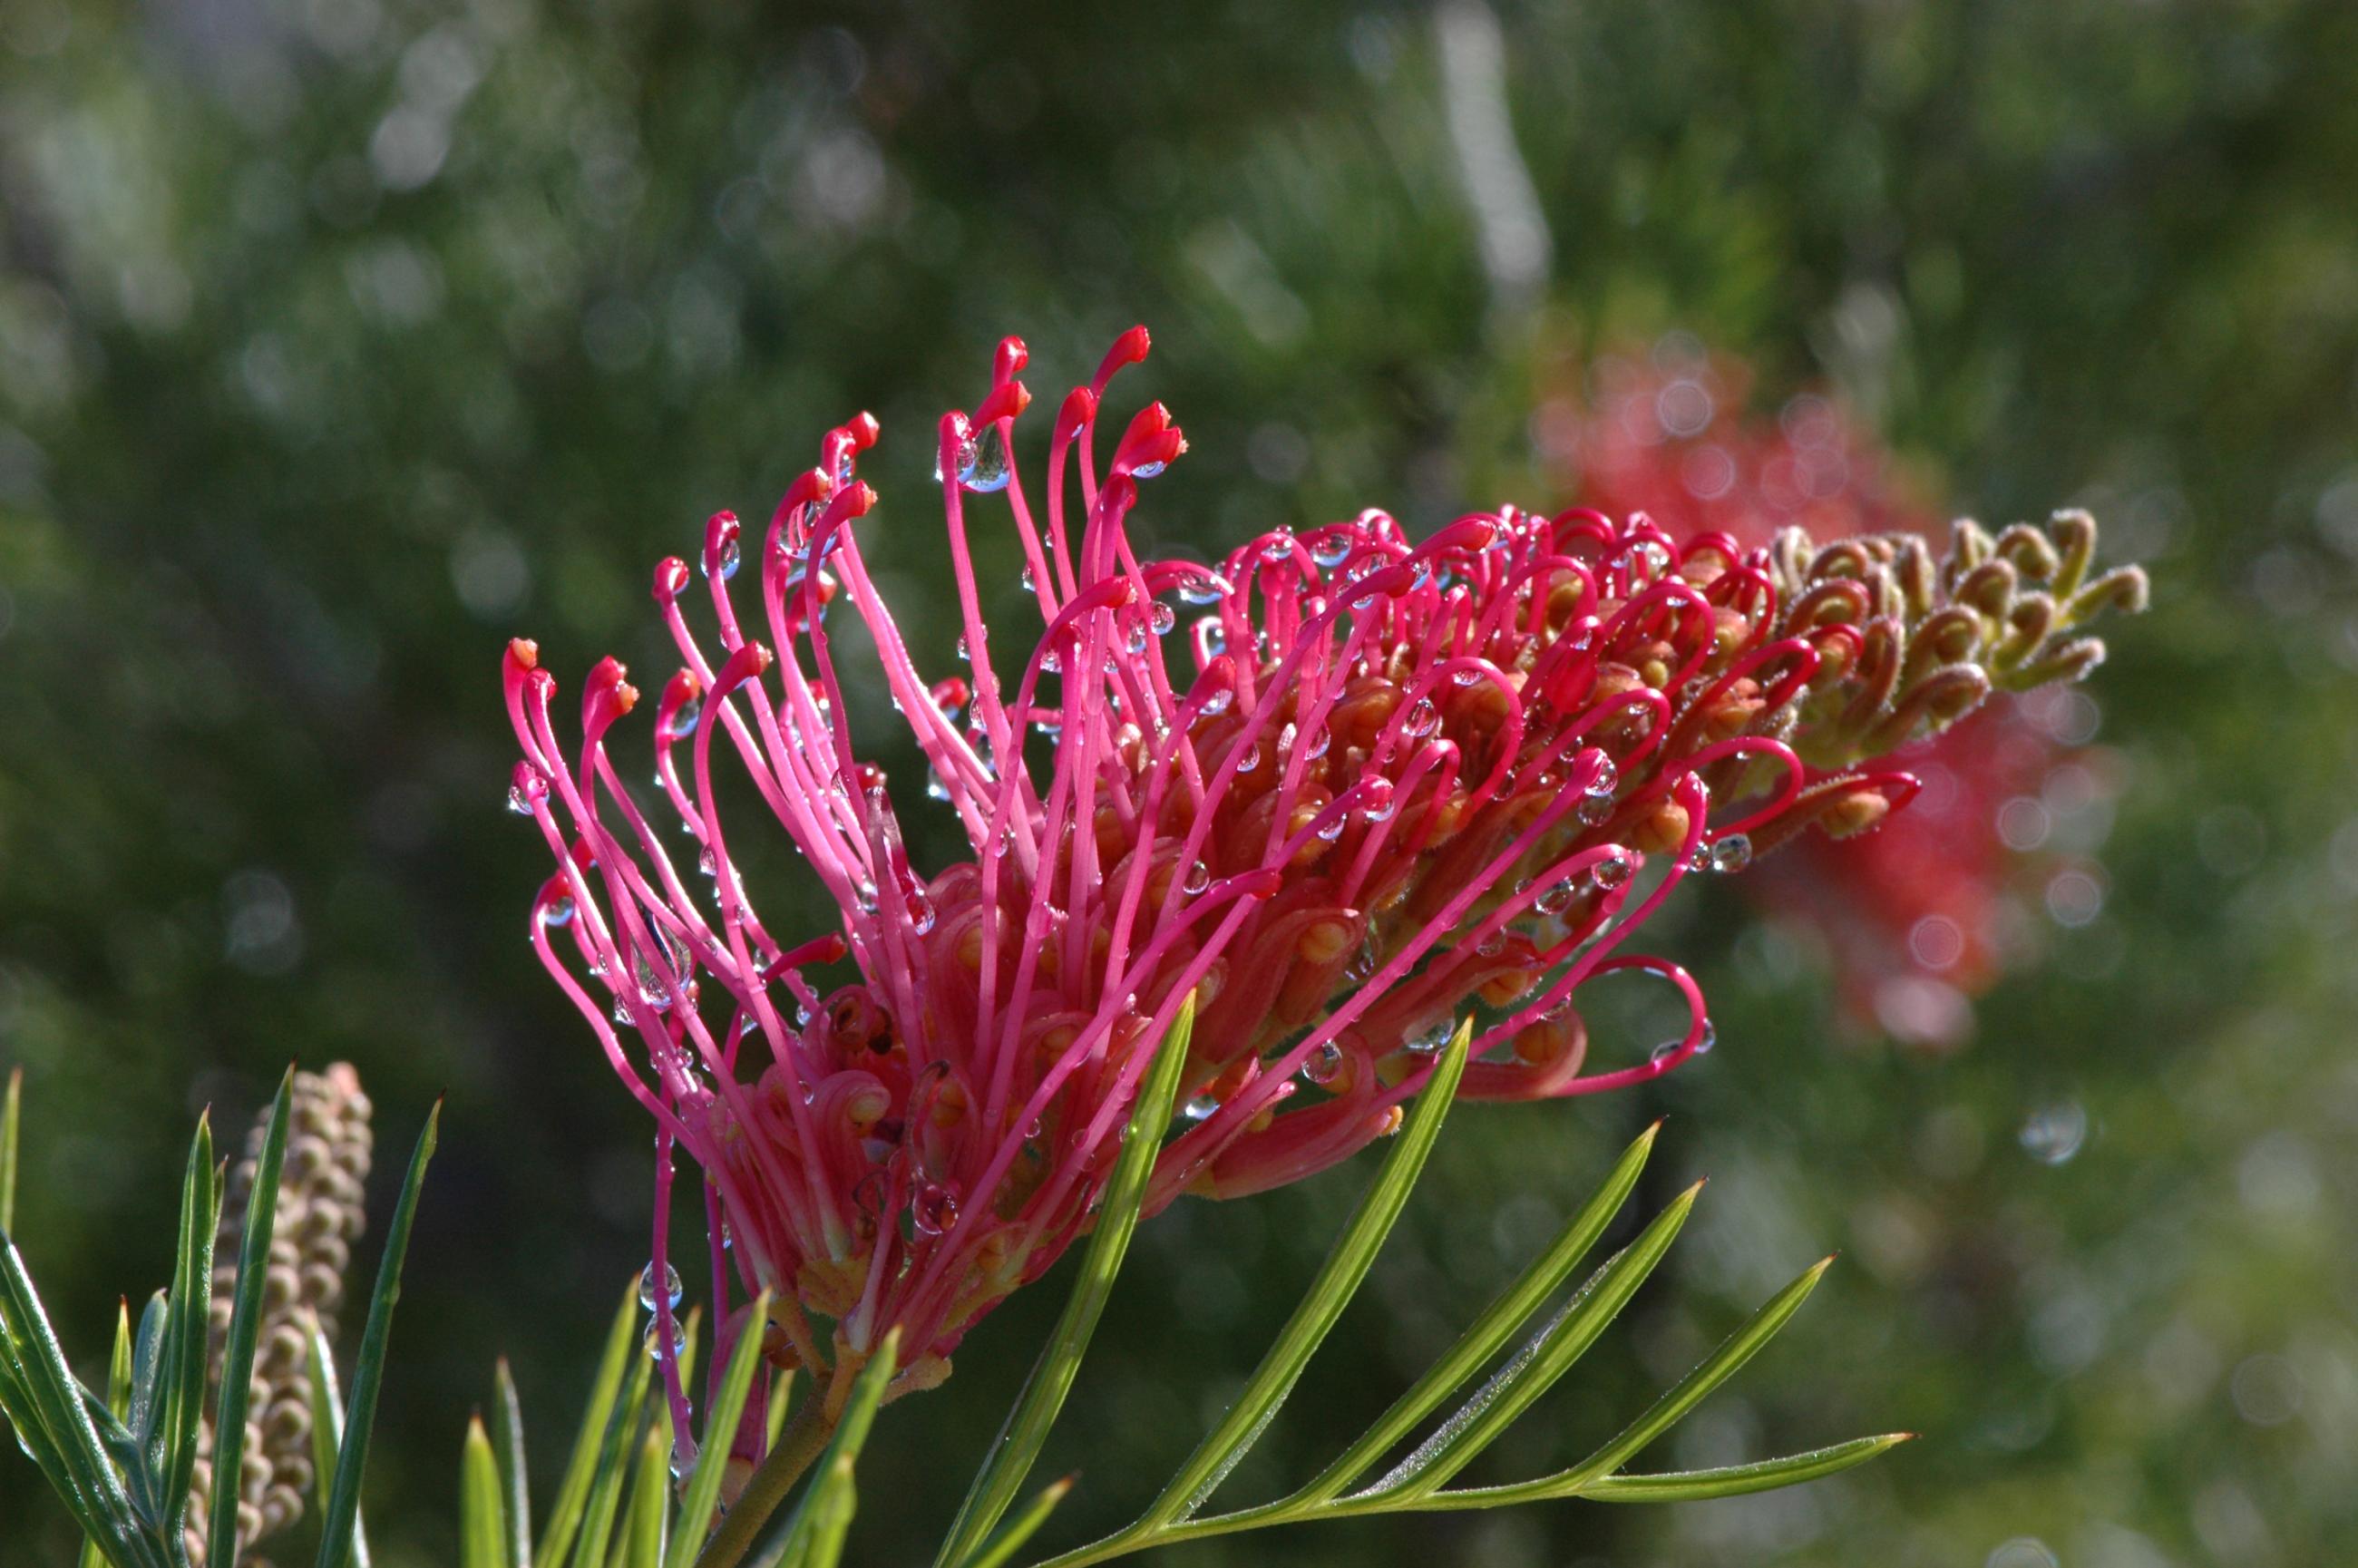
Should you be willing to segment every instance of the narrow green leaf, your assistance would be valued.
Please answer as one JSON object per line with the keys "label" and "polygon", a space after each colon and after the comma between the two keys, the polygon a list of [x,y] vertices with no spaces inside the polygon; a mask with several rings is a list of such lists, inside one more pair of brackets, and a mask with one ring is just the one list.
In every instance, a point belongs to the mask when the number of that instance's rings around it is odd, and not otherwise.
{"label": "narrow green leaf", "polygon": [[1700,1182],[1675,1199],[1639,1238],[1595,1273],[1545,1327],[1531,1340],[1429,1439],[1358,1498],[1411,1501],[1428,1496],[1459,1472],[1530,1408],[1595,1341],[1663,1257],[1684,1222],[1702,1186]]}
{"label": "narrow green leaf", "polygon": [[1076,1477],[1067,1476],[1044,1488],[1033,1498],[979,1554],[962,1561],[957,1568],[1003,1568],[1045,1521],[1076,1484]]}
{"label": "narrow green leaf", "polygon": [[606,1342],[557,1497],[552,1508],[540,1545],[539,1558],[549,1568],[563,1568],[579,1530],[610,1420],[633,1354],[641,1346],[640,1312],[637,1301],[638,1281],[634,1276],[625,1288]]}
{"label": "narrow green leaf", "polygon": [[156,1542],[146,1535],[101,1440],[83,1395],[66,1361],[39,1297],[13,1243],[0,1237],[0,1340],[5,1341],[0,1381],[6,1383],[6,1414],[21,1435],[36,1439],[24,1444],[57,1485],[60,1476],[69,1484],[59,1488],[84,1530],[125,1563],[159,1562]]}
{"label": "narrow green leaf", "polygon": [[167,1292],[154,1292],[143,1310],[135,1342],[131,1404],[124,1421],[143,1444],[143,1451],[152,1462],[155,1451],[149,1445],[158,1414],[168,1396],[162,1386],[165,1364],[165,1345],[169,1311]]}
{"label": "narrow green leaf", "polygon": [[395,1308],[399,1295],[401,1276],[425,1174],[437,1143],[441,1104],[438,1100],[428,1117],[413,1155],[387,1236],[355,1368],[352,1390],[334,1482],[323,1512],[318,1568],[350,1568],[374,1416],[381,1390]]}
{"label": "narrow green leaf", "polygon": [[17,1066],[9,1073],[4,1100],[0,1100],[0,1234],[13,1235],[20,1130],[23,1069]]}
{"label": "narrow green leaf", "polygon": [[849,1456],[835,1460],[818,1477],[814,1501],[812,1530],[799,1559],[800,1568],[838,1568],[857,1505],[853,1462]]}
{"label": "narrow green leaf", "polygon": [[618,1551],[611,1560],[611,1568],[662,1568],[669,1503],[668,1444],[665,1438],[665,1423],[659,1421],[649,1424],[639,1450],[631,1486],[631,1498]]}
{"label": "narrow green leaf", "polygon": [[462,1447],[460,1512],[461,1568],[508,1568],[505,1547],[506,1525],[497,1459],[479,1413],[471,1417]]}
{"label": "narrow green leaf", "polygon": [[1343,1231],[1312,1285],[1229,1411],[1125,1536],[1146,1534],[1195,1511],[1246,1454],[1293,1389],[1306,1364],[1359,1286],[1400,1214],[1438,1134],[1466,1064],[1473,1022],[1466,1021],[1434,1064],[1432,1074],[1371,1188]]}
{"label": "narrow green leaf", "polygon": [[[343,1402],[337,1377],[333,1349],[314,1316],[308,1325],[311,1346],[308,1374],[315,1475],[314,1495],[324,1498],[331,1494],[344,1432]],[[369,1568],[370,1560],[363,1517],[356,1511],[352,1534],[352,1568]]]}
{"label": "narrow green leaf", "polygon": [[1761,1307],[1704,1360],[1658,1400],[1647,1411],[1582,1463],[1565,1473],[1565,1479],[1581,1483],[1611,1474],[1679,1421],[1743,1366],[1783,1327],[1816,1287],[1833,1260],[1830,1257],[1813,1266]]}
{"label": "narrow green leaf", "polygon": [[753,1380],[763,1362],[762,1343],[770,1298],[766,1290],[752,1303],[714,1401],[706,1416],[704,1442],[682,1498],[680,1514],[668,1555],[669,1568],[689,1568],[708,1535],[735,1437]]}
{"label": "narrow green leaf", "polygon": [[215,1429],[214,1475],[222,1480],[211,1489],[211,1516],[208,1539],[207,1564],[233,1568],[239,1559],[238,1507],[252,1385],[252,1367],[259,1335],[287,1137],[295,1068],[290,1065],[283,1076],[269,1116],[244,1217],[231,1322],[223,1350]]}
{"label": "narrow green leaf", "polygon": [[209,1111],[200,1117],[184,1177],[173,1277],[168,1294],[161,1372],[165,1397],[157,1411],[158,1428],[146,1435],[168,1511],[163,1532],[168,1541],[180,1539],[192,1483],[207,1379],[213,1247],[221,1202],[220,1180],[214,1162]]}
{"label": "narrow green leaf", "polygon": [[[106,1406],[119,1422],[129,1414],[135,1348],[134,1337],[126,1301],[119,1301],[115,1339],[110,1360]],[[97,1539],[86,1536],[78,1568],[102,1568],[108,1559]]]}
{"label": "narrow green leaf", "polygon": [[1541,1257],[1497,1298],[1455,1344],[1368,1432],[1305,1487],[1271,1509],[1325,1501],[1341,1495],[1482,1366],[1487,1363],[1560,1286],[1608,1227],[1642,1174],[1661,1124],[1657,1121],[1628,1146],[1594,1195],[1572,1219]]}
{"label": "narrow green leaf", "polygon": [[1171,1121],[1192,1038],[1194,1006],[1192,996],[1183,1005],[1136,1097],[1117,1163],[1066,1304],[1017,1401],[1005,1420],[990,1455],[972,1483],[936,1559],[937,1567],[974,1554],[1015,1500],[1064,1403],[1134,1233],[1164,1130]]}
{"label": "narrow green leaf", "polygon": [[[826,1542],[832,1539],[834,1553],[840,1554],[843,1526],[847,1528],[853,1501],[852,1472],[884,1393],[898,1367],[899,1328],[889,1331],[855,1382],[832,1438],[816,1467],[816,1475],[795,1508],[753,1560],[757,1568],[793,1564],[799,1568],[830,1568],[836,1557],[825,1555]],[[727,1568],[726,1563],[710,1563],[704,1568]]]}
{"label": "narrow green leaf", "polygon": [[598,1568],[604,1561],[624,1494],[623,1487],[645,1416],[654,1360],[642,1347],[630,1372],[622,1398],[613,1407],[601,1439],[582,1511],[580,1530],[569,1559],[546,1558],[548,1568],[565,1568],[566,1561],[583,1568]]}
{"label": "narrow green leaf", "polygon": [[773,1382],[766,1410],[766,1437],[764,1451],[774,1451],[778,1445],[788,1413],[794,1379],[793,1368],[780,1370]]}
{"label": "narrow green leaf", "polygon": [[530,1503],[524,1428],[519,1400],[508,1362],[503,1356],[497,1363],[495,1374],[496,1447],[503,1493],[504,1518],[508,1532],[507,1554],[511,1568],[532,1568]]}
{"label": "narrow green leaf", "polygon": [[[1865,1438],[1787,1457],[1723,1468],[1640,1476],[1615,1476],[1590,1480],[1578,1495],[1595,1502],[1650,1503],[1704,1500],[1769,1490],[1830,1476],[1864,1463],[1914,1437],[1914,1433],[1896,1433]],[[1470,1493],[1450,1493],[1449,1498],[1475,1496]]]}

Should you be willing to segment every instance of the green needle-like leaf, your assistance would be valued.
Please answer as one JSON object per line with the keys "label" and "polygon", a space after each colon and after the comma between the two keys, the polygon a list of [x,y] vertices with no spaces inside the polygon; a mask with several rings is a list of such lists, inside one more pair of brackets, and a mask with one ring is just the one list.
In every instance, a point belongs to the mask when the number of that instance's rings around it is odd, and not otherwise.
{"label": "green needle-like leaf", "polygon": [[612,1560],[611,1568],[662,1568],[669,1501],[668,1444],[665,1438],[664,1422],[650,1423],[640,1446],[631,1486],[631,1498],[620,1549]]}
{"label": "green needle-like leaf", "polygon": [[0,1238],[0,1384],[5,1384],[5,1411],[22,1437],[33,1439],[25,1444],[60,1492],[88,1536],[95,1537],[118,1561],[129,1563],[161,1562],[156,1542],[146,1533],[98,1433],[83,1392],[71,1373],[38,1293],[13,1243]]}
{"label": "green needle-like leaf", "polygon": [[213,1248],[221,1199],[208,1112],[200,1118],[185,1173],[172,1282],[168,1295],[162,1362],[165,1397],[157,1412],[159,1427],[146,1436],[167,1510],[162,1535],[168,1541],[179,1539],[191,1490],[207,1379]]}
{"label": "green needle-like leaf", "polygon": [[1250,1448],[1294,1386],[1306,1364],[1359,1286],[1400,1214],[1438,1134],[1466,1064],[1473,1023],[1468,1019],[1439,1056],[1394,1147],[1306,1293],[1229,1411],[1125,1536],[1145,1534],[1194,1511]]}
{"label": "green needle-like leaf", "polygon": [[353,1388],[334,1480],[323,1514],[318,1568],[351,1568],[360,1499],[400,1281],[423,1181],[437,1143],[441,1104],[438,1100],[428,1117],[415,1151],[389,1229],[354,1371]]}
{"label": "green needle-like leaf", "polygon": [[958,1563],[957,1568],[1003,1568],[1053,1512],[1076,1484],[1076,1478],[1068,1476],[1042,1489],[979,1553]]}
{"label": "green needle-like leaf", "polygon": [[635,1276],[626,1286],[605,1344],[564,1476],[541,1541],[538,1559],[549,1568],[563,1568],[579,1530],[613,1409],[642,1335],[637,1297],[638,1281]]}
{"label": "green needle-like leaf", "polygon": [[507,1530],[507,1557],[512,1568],[532,1568],[530,1505],[524,1429],[519,1399],[507,1359],[500,1357],[495,1370],[495,1441],[503,1489],[504,1520]]}
{"label": "green needle-like leaf", "polygon": [[1580,1495],[1595,1502],[1656,1503],[1702,1500],[1769,1490],[1830,1476],[1864,1463],[1914,1437],[1914,1433],[1894,1433],[1865,1438],[1799,1454],[1742,1465],[1688,1472],[1603,1477],[1589,1483]]}
{"label": "green needle-like leaf", "polygon": [[708,1535],[736,1433],[753,1379],[763,1363],[761,1349],[770,1298],[766,1291],[752,1303],[705,1423],[705,1440],[682,1497],[680,1514],[668,1556],[669,1568],[689,1568]]}
{"label": "green needle-like leaf", "polygon": [[1079,1271],[1059,1321],[967,1496],[936,1559],[937,1568],[972,1555],[1013,1503],[1063,1406],[1132,1238],[1163,1133],[1172,1118],[1193,1034],[1193,998],[1184,1003],[1135,1098],[1120,1155]]}
{"label": "green needle-like leaf", "polygon": [[[774,1563],[785,1568],[826,1568],[838,1556],[853,1503],[852,1472],[884,1393],[898,1367],[899,1328],[888,1333],[855,1381],[832,1439],[817,1465],[815,1477],[795,1508],[753,1560],[759,1568]],[[726,1563],[710,1563],[705,1568],[727,1568]],[[830,1541],[834,1555],[827,1555]]]}
{"label": "green needle-like leaf", "polygon": [[21,1067],[10,1070],[4,1098],[0,1100],[0,1234],[13,1234],[20,1130],[23,1071]]}
{"label": "green needle-like leaf", "polygon": [[1588,1458],[1564,1474],[1564,1479],[1580,1485],[1611,1474],[1679,1421],[1742,1367],[1783,1327],[1816,1287],[1833,1260],[1830,1257],[1814,1265],[1760,1308],[1703,1362],[1660,1398],[1651,1408]]}
{"label": "green needle-like leaf", "polygon": [[1683,1224],[1703,1184],[1699,1183],[1674,1200],[1638,1238],[1595,1273],[1557,1315],[1434,1433],[1361,1498],[1368,1500],[1415,1499],[1428,1496],[1459,1472],[1530,1408],[1595,1341],[1663,1257]]}
{"label": "green needle-like leaf", "polygon": [[462,1448],[460,1519],[461,1568],[507,1568],[504,1508],[497,1459],[479,1413],[471,1418]]}
{"label": "green needle-like leaf", "polygon": [[550,1568],[563,1568],[566,1561],[584,1568],[599,1568],[603,1563],[624,1493],[624,1485],[645,1415],[654,1359],[641,1348],[630,1371],[622,1398],[612,1408],[601,1437],[582,1509],[580,1528],[569,1559],[546,1558]]}
{"label": "green needle-like leaf", "polygon": [[[315,1470],[315,1493],[322,1498],[331,1493],[344,1432],[344,1406],[338,1381],[332,1348],[314,1316],[308,1325],[311,1344],[308,1378]],[[355,1512],[351,1561],[352,1568],[369,1568],[370,1560],[363,1516]]]}
{"label": "green needle-like leaf", "polygon": [[1661,1125],[1649,1127],[1624,1152],[1595,1194],[1570,1221],[1545,1252],[1495,1300],[1456,1342],[1366,1433],[1305,1487],[1273,1509],[1285,1509],[1339,1497],[1478,1368],[1492,1359],[1562,1284],[1607,1227],[1641,1176]]}
{"label": "green needle-like leaf", "polygon": [[219,1400],[214,1426],[214,1475],[223,1479],[212,1488],[207,1563],[222,1568],[233,1568],[239,1557],[238,1512],[254,1358],[260,1331],[295,1072],[291,1064],[281,1079],[267,1123],[244,1217],[231,1322],[223,1349]]}
{"label": "green needle-like leaf", "polygon": [[[106,1406],[119,1422],[129,1414],[134,1363],[135,1344],[126,1301],[119,1301],[115,1339],[110,1360]],[[78,1568],[101,1568],[107,1559],[97,1539],[86,1536]]]}

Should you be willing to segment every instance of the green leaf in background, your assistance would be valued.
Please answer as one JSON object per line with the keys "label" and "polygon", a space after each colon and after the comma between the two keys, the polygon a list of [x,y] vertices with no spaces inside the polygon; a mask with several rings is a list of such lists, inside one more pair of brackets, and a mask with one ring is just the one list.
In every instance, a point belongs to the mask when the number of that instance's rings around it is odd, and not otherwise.
{"label": "green leaf in background", "polygon": [[1347,1225],[1308,1291],[1221,1423],[1206,1438],[1171,1482],[1125,1535],[1144,1534],[1193,1513],[1244,1456],[1282,1402],[1361,1283],[1401,1213],[1439,1132],[1465,1068],[1473,1029],[1471,1019],[1460,1024],[1445,1050],[1436,1059],[1411,1114],[1369,1190]]}
{"label": "green leaf in background", "polygon": [[[314,1317],[308,1327],[311,1347],[308,1370],[316,1495],[331,1495],[344,1433],[344,1406],[339,1387],[332,1347]],[[356,1509],[352,1542],[352,1568],[369,1568],[370,1560],[364,1519]]]}
{"label": "green leaf in background", "polygon": [[1076,1478],[1068,1476],[1042,1489],[977,1555],[966,1560],[961,1568],[1003,1568],[1046,1520],[1076,1484]]}
{"label": "green leaf in background", "polygon": [[214,1475],[207,1564],[233,1568],[239,1557],[238,1514],[254,1360],[265,1303],[295,1070],[291,1064],[286,1070],[275,1098],[244,1216],[231,1322],[222,1355],[219,1402],[215,1422]]}
{"label": "green leaf in background", "polygon": [[644,1347],[644,1336],[634,1336],[632,1342],[637,1347],[622,1397],[612,1404],[600,1438],[581,1510],[579,1529],[568,1558],[545,1552],[546,1568],[564,1568],[568,1562],[583,1568],[598,1568],[604,1563],[643,1423],[646,1415],[654,1359]]}
{"label": "green leaf in background", "polygon": [[428,1116],[413,1154],[388,1234],[355,1367],[353,1385],[335,1477],[323,1515],[318,1568],[351,1568],[362,1482],[403,1268],[422,1184],[437,1142],[441,1104],[438,1100]]}
{"label": "green leaf in background", "polygon": [[498,1460],[479,1412],[471,1417],[462,1446],[460,1505],[460,1568],[508,1568],[505,1514]]}
{"label": "green leaf in background", "polygon": [[[107,1390],[107,1409],[121,1422],[129,1414],[134,1361],[134,1338],[126,1301],[119,1301],[115,1339],[110,1360]],[[104,1551],[96,1539],[86,1535],[77,1568],[100,1568],[106,1560]]]}
{"label": "green leaf in background", "polygon": [[129,1568],[163,1563],[159,1538],[144,1528],[98,1434],[81,1389],[70,1369],[38,1293],[13,1243],[0,1238],[0,1410],[16,1428],[21,1444],[44,1472],[90,1538],[97,1540],[114,1561]]}
{"label": "green leaf in background", "polygon": [[550,1511],[539,1549],[539,1560],[549,1568],[564,1568],[579,1530],[612,1413],[633,1353],[642,1342],[635,1276],[627,1284],[611,1326],[557,1496]]}
{"label": "green leaf in background", "polygon": [[[853,1472],[882,1397],[898,1367],[899,1328],[888,1332],[854,1383],[832,1438],[816,1467],[816,1476],[795,1508],[752,1561],[761,1568],[832,1568],[839,1557],[856,1500]],[[731,1568],[741,1556],[723,1553],[731,1538],[726,1530],[698,1563],[698,1568]]]}
{"label": "green leaf in background", "polygon": [[504,1504],[504,1520],[508,1533],[507,1553],[510,1568],[532,1568],[531,1519],[524,1426],[520,1403],[508,1360],[502,1356],[495,1368],[496,1447]]}
{"label": "green leaf in background", "polygon": [[221,1203],[221,1176],[215,1165],[208,1110],[200,1117],[183,1178],[178,1243],[165,1324],[160,1372],[165,1396],[151,1407],[160,1423],[154,1432],[142,1434],[155,1461],[168,1513],[164,1524],[166,1540],[177,1540],[184,1523],[197,1457],[203,1400],[207,1384],[213,1248]]}
{"label": "green leaf in background", "polygon": [[662,1568],[670,1506],[669,1444],[665,1436],[665,1422],[650,1422],[639,1446],[630,1488],[630,1500],[619,1549],[611,1561],[614,1568]]}
{"label": "green leaf in background", "polygon": [[1661,1125],[1656,1121],[1627,1149],[1593,1197],[1563,1228],[1543,1254],[1498,1295],[1460,1338],[1366,1433],[1307,1486],[1272,1509],[1284,1509],[1329,1499],[1343,1494],[1479,1368],[1490,1361],[1563,1283],[1606,1230],[1637,1184],[1650,1157]]}
{"label": "green leaf in background", "polygon": [[705,1420],[705,1439],[682,1497],[679,1516],[667,1558],[669,1568],[690,1568],[708,1532],[738,1428],[752,1382],[763,1364],[762,1343],[771,1297],[765,1290],[752,1303],[715,1400]]}
{"label": "green leaf in background", "polygon": [[1360,1498],[1370,1500],[1422,1498],[1447,1482],[1508,1429],[1591,1347],[1664,1256],[1684,1223],[1704,1184],[1700,1182],[1679,1195],[1631,1245],[1605,1264],[1542,1329],[1424,1444]]}
{"label": "green leaf in background", "polygon": [[0,1234],[13,1234],[16,1191],[17,1179],[23,1071],[21,1067],[10,1070],[4,1098],[0,1100]]}
{"label": "green leaf in background", "polygon": [[1186,1000],[1159,1048],[1150,1072],[1137,1092],[1118,1161],[1066,1304],[982,1467],[972,1483],[936,1560],[937,1566],[963,1562],[977,1552],[1015,1499],[1061,1410],[1131,1240],[1163,1133],[1172,1119],[1192,1040],[1195,1009],[1192,996]]}
{"label": "green leaf in background", "polygon": [[1865,1438],[1782,1458],[1747,1465],[1690,1472],[1604,1477],[1588,1484],[1580,1495],[1593,1501],[1660,1503],[1704,1500],[1774,1489],[1830,1476],[1864,1463],[1914,1437],[1913,1433],[1894,1433]]}

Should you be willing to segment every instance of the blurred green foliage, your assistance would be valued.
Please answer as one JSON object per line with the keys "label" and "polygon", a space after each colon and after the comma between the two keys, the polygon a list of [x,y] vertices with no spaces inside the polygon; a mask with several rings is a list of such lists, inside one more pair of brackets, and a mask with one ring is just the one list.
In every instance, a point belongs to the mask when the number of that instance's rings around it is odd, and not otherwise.
{"label": "blurred green foliage", "polygon": [[[290,1058],[354,1060],[395,1127],[449,1087],[444,1150],[420,1217],[368,1508],[385,1568],[453,1556],[456,1439],[505,1350],[529,1408],[569,1420],[615,1285],[644,1254],[648,1133],[522,942],[542,851],[500,808],[509,753],[495,689],[502,639],[527,632],[568,675],[606,652],[667,670],[645,574],[719,505],[761,516],[826,426],[866,406],[886,427],[872,557],[914,625],[947,600],[926,476],[933,416],[978,395],[998,335],[1022,332],[1049,396],[1134,319],[1158,334],[1143,383],[1184,420],[1195,450],[1155,487],[1142,528],[1199,547],[1379,503],[1424,527],[1466,504],[1570,500],[1526,424],[1597,351],[1683,329],[1761,366],[1764,395],[1833,383],[1963,509],[1998,523],[2081,503],[2156,571],[2156,604],[2091,685],[2120,795],[2101,816],[2103,911],[2069,929],[2027,910],[2039,956],[1985,1000],[1968,1051],[1927,1060],[1842,1031],[1808,940],[1704,898],[1655,933],[1712,990],[1722,1049],[1650,1094],[1458,1118],[1346,1335],[1235,1482],[1307,1474],[1399,1389],[1650,1116],[1669,1109],[1658,1193],[1713,1173],[1680,1278],[1624,1330],[1623,1386],[1500,1444],[1501,1472],[1566,1461],[1824,1248],[1849,1249],[1812,1309],[1660,1461],[1706,1465],[1899,1424],[1931,1440],[1807,1491],[1658,1512],[1572,1507],[1205,1545],[1171,1557],[1206,1565],[1281,1548],[1305,1563],[2297,1565],[2358,1558],[2358,1277],[2351,1259],[2358,664],[2358,10],[2335,1],[1577,5],[1501,10],[1509,121],[1552,248],[1537,288],[1495,286],[1457,158],[1433,18],[1414,6],[886,6],[795,17],[717,0],[433,8],[399,0],[12,0],[0,28],[0,1055],[29,1075],[20,1234],[78,1357],[102,1368],[114,1297],[163,1282],[178,1146],[196,1101],[239,1123]],[[1361,1174],[1238,1205],[1184,1205],[1145,1228],[1047,1465],[1087,1465],[1056,1530],[1117,1523],[1200,1432],[1304,1280]],[[970,1338],[945,1390],[884,1412],[862,1473],[867,1561],[911,1560],[935,1539],[1057,1303],[1053,1288],[1018,1301]],[[72,1550],[29,1465],[0,1460],[0,1565],[59,1563]],[[2054,1164],[2017,1141],[2042,1113],[2085,1134]]]}

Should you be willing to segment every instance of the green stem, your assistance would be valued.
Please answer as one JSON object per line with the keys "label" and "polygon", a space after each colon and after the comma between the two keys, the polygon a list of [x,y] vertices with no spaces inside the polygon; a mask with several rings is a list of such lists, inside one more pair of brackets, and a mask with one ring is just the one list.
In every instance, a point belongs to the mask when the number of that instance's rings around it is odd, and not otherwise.
{"label": "green stem", "polygon": [[743,1494],[723,1517],[719,1529],[696,1563],[696,1568],[736,1568],[754,1544],[760,1533],[806,1471],[825,1448],[833,1434],[835,1422],[825,1414],[824,1390],[815,1386],[790,1417],[772,1452],[750,1479]]}

